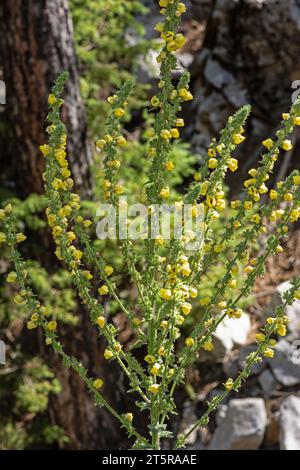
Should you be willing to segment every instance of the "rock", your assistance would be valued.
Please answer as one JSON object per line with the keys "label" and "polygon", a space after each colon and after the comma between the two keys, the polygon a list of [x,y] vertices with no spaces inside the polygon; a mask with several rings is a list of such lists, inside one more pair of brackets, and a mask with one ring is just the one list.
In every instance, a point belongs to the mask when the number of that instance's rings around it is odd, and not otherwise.
{"label": "rock", "polygon": [[300,397],[293,395],[291,395],[282,402],[280,409],[279,429],[280,439],[280,449],[285,450],[300,450]]}
{"label": "rock", "polygon": [[234,78],[231,73],[222,68],[219,62],[214,61],[213,59],[209,58],[205,66],[204,75],[208,82],[212,84],[214,87],[219,88],[230,85],[234,82]]}
{"label": "rock", "polygon": [[260,398],[245,398],[241,399],[232,399],[229,403],[225,418],[221,419],[220,425],[217,428],[209,446],[209,450],[253,450],[258,449],[262,442],[267,424],[267,415],[264,400]]}
{"label": "rock", "polygon": [[[290,321],[288,325],[288,329],[291,333],[300,332],[300,300],[295,300],[292,305],[288,305],[285,310],[285,313],[288,317]],[[272,299],[270,308],[267,309],[267,313],[272,315],[276,306],[283,304],[284,300],[284,294],[292,287],[291,282],[287,281],[278,285]]]}
{"label": "rock", "polygon": [[260,374],[258,381],[264,393],[264,396],[268,397],[272,395],[273,392],[276,388],[277,383],[274,377],[271,372],[267,369]]}
{"label": "rock", "polygon": [[232,350],[234,346],[240,346],[246,343],[249,334],[251,329],[251,325],[250,318],[248,314],[244,313],[239,320],[226,317],[223,321],[218,327],[213,335],[214,348],[212,352],[216,358],[220,358],[224,357]]}
{"label": "rock", "polygon": [[266,360],[269,362],[272,371],[277,381],[284,386],[289,387],[294,386],[300,383],[300,369],[299,364],[294,363],[293,360],[294,347],[286,340],[284,339],[279,341],[275,348],[276,352],[274,358]]}
{"label": "rock", "polygon": [[[182,417],[179,428],[179,434],[184,434],[187,432],[194,426],[198,419],[195,413],[194,405],[190,402],[188,401],[184,403]],[[197,429],[195,429],[189,436],[186,442],[188,446],[189,446],[193,445],[196,441],[197,437]]]}

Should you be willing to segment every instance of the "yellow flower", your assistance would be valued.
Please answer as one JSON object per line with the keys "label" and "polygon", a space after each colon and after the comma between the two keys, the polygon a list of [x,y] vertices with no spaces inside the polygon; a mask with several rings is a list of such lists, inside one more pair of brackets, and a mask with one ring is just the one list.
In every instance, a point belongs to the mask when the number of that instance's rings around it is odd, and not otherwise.
{"label": "yellow flower", "polygon": [[114,348],[116,352],[120,352],[122,349],[122,345],[118,342],[117,341],[114,345]]}
{"label": "yellow flower", "polygon": [[106,265],[104,269],[105,274],[109,277],[110,276],[111,276],[114,271],[113,267],[109,265]]}
{"label": "yellow flower", "polygon": [[188,101],[193,99],[193,95],[190,92],[190,91],[185,88],[181,88],[180,90],[179,88],[179,95],[184,101]]}
{"label": "yellow flower", "polygon": [[186,39],[183,34],[179,33],[177,34],[176,34],[173,42],[175,43],[174,47],[176,48],[175,50],[182,48],[185,44],[186,43]]}
{"label": "yellow flower", "polygon": [[181,118],[177,118],[176,121],[176,126],[179,127],[184,127],[185,124],[183,119]]}
{"label": "yellow flower", "polygon": [[113,104],[115,104],[118,98],[117,95],[111,95],[113,96],[109,96],[107,99],[107,102],[112,105]]}
{"label": "yellow flower", "polygon": [[180,2],[179,4],[178,2],[177,8],[178,9],[176,9],[178,13],[182,14],[186,12],[186,7],[184,3]]}
{"label": "yellow flower", "polygon": [[293,183],[296,185],[300,185],[300,175],[297,175],[293,177]]}
{"label": "yellow flower", "polygon": [[270,192],[270,198],[271,200],[275,200],[278,198],[278,194],[277,191],[276,191],[272,189]]}
{"label": "yellow flower", "polygon": [[162,188],[160,192],[160,194],[161,198],[166,199],[168,199],[170,194],[170,192],[169,187],[164,187],[166,188]]}
{"label": "yellow flower", "polygon": [[181,325],[185,322],[185,318],[181,315],[177,315],[176,318],[176,324]]}
{"label": "yellow flower", "polygon": [[53,341],[51,338],[47,337],[45,341],[46,345],[48,346],[52,345]]}
{"label": "yellow flower", "polygon": [[154,363],[154,364],[150,370],[150,373],[153,375],[157,375],[159,372],[161,368],[161,365],[158,363]]}
{"label": "yellow flower", "polygon": [[172,161],[167,161],[165,165],[166,170],[169,171],[173,171],[173,170],[175,167]]}
{"label": "yellow flower", "polygon": [[293,147],[293,146],[290,140],[286,139],[282,144],[282,149],[286,151],[290,151]]}
{"label": "yellow flower", "polygon": [[96,141],[96,147],[101,150],[105,147],[106,143],[107,142],[103,139],[99,139],[101,140]]}
{"label": "yellow flower", "polygon": [[151,105],[154,107],[158,107],[160,103],[160,101],[158,97],[157,96],[153,96],[151,99]]}
{"label": "yellow flower", "polygon": [[272,148],[274,144],[273,140],[269,138],[269,139],[264,140],[262,143],[262,145],[268,149],[268,150],[272,150],[270,149]]}
{"label": "yellow flower", "polygon": [[185,262],[180,268],[180,270],[181,274],[187,277],[189,277],[192,271],[191,270],[189,263]]}
{"label": "yellow flower", "polygon": [[161,346],[158,350],[158,355],[161,356],[165,356],[167,351],[166,351],[164,346]]}
{"label": "yellow flower", "polygon": [[75,260],[81,260],[82,256],[83,258],[83,252],[81,250],[77,250],[77,248],[73,253],[72,255]]}
{"label": "yellow flower", "polygon": [[252,201],[245,201],[244,204],[244,208],[249,210],[252,209],[253,205]]}
{"label": "yellow flower", "polygon": [[207,351],[211,351],[214,347],[212,340],[208,340],[204,342],[203,345],[203,349]]}
{"label": "yellow flower", "polygon": [[266,337],[263,333],[258,333],[256,336],[256,341],[259,343],[261,343],[265,341]]}
{"label": "yellow flower", "polygon": [[293,119],[293,124],[297,126],[300,126],[300,116],[298,116]]}
{"label": "yellow flower", "polygon": [[236,288],[237,284],[237,280],[235,279],[231,279],[228,283],[228,287],[234,289]]}
{"label": "yellow flower", "polygon": [[27,329],[32,330],[30,329],[35,329],[37,328],[37,324],[34,322],[30,320],[30,321],[27,322]]}
{"label": "yellow flower", "polygon": [[229,391],[231,391],[233,389],[234,383],[233,379],[232,378],[228,378],[228,379],[224,385],[225,389]]}
{"label": "yellow flower", "polygon": [[172,298],[172,294],[170,289],[166,289],[162,288],[159,293],[160,297],[165,300],[170,300]]}
{"label": "yellow flower", "polygon": [[7,278],[7,282],[9,283],[13,283],[16,282],[17,278],[17,273],[13,271],[12,271],[8,274]]}
{"label": "yellow flower", "polygon": [[222,309],[225,309],[227,305],[227,302],[225,301],[221,301],[218,303],[218,307]]}
{"label": "yellow flower", "polygon": [[50,153],[51,149],[51,147],[49,145],[45,144],[43,146],[42,144],[39,148],[39,149],[44,156],[46,156]]}
{"label": "yellow flower", "polygon": [[48,99],[48,104],[52,106],[57,102],[57,99],[54,94],[49,94]]}
{"label": "yellow flower", "polygon": [[160,323],[160,327],[164,329],[168,328],[169,323],[167,322],[169,321],[164,320]]}
{"label": "yellow flower", "polygon": [[6,234],[2,232],[0,232],[0,243],[2,243],[6,242]]}
{"label": "yellow flower", "polygon": [[154,394],[157,394],[158,393],[160,388],[159,384],[154,384],[150,385],[148,389],[149,391],[150,392]]}
{"label": "yellow flower", "polygon": [[120,195],[124,193],[124,187],[121,185],[116,185],[114,191],[114,192],[116,195]]}
{"label": "yellow flower", "polygon": [[123,108],[119,107],[114,110],[114,115],[119,118],[121,118],[123,115],[124,117],[125,111]]}
{"label": "yellow flower", "polygon": [[57,328],[57,322],[53,320],[54,321],[49,321],[51,322],[47,323],[47,329],[50,331],[55,331]]}
{"label": "yellow flower", "polygon": [[231,201],[231,208],[234,209],[238,209],[241,205],[241,201],[237,200],[233,201]]}
{"label": "yellow flower", "polygon": [[178,139],[180,136],[179,130],[176,128],[172,128],[170,132],[171,132],[171,136],[175,139]]}
{"label": "yellow flower", "polygon": [[125,138],[126,137],[121,136],[118,136],[116,140],[116,142],[119,147],[123,146],[127,144],[127,142]]}
{"label": "yellow flower", "polygon": [[259,223],[261,219],[259,214],[254,214],[251,218],[250,220],[252,220],[250,221],[256,224],[260,224]]}
{"label": "yellow flower", "polygon": [[238,145],[238,144],[242,143],[245,139],[245,137],[240,134],[233,134],[232,137],[234,144]]}
{"label": "yellow flower", "polygon": [[94,388],[99,389],[101,389],[103,387],[104,381],[100,378],[98,378],[94,380],[93,383]]}
{"label": "yellow flower", "polygon": [[192,287],[190,287],[189,290],[190,297],[194,299],[195,298],[196,298],[198,294],[198,290],[196,288]]}
{"label": "yellow flower", "polygon": [[18,305],[23,305],[25,302],[24,298],[19,294],[17,294],[14,298],[14,302]]}
{"label": "yellow flower", "polygon": [[180,305],[182,312],[186,315],[188,315],[192,309],[192,305],[190,303],[184,302],[185,303],[181,303]]}
{"label": "yellow flower", "polygon": [[164,29],[164,23],[160,22],[156,24],[154,28],[154,30],[161,33]]}
{"label": "yellow flower", "polygon": [[290,118],[290,114],[288,113],[282,113],[282,119],[284,120],[288,120]]}
{"label": "yellow flower", "polygon": [[6,216],[5,211],[4,209],[0,209],[0,220],[3,220],[5,217]]}
{"label": "yellow flower", "polygon": [[109,349],[105,349],[104,354],[104,358],[107,360],[111,360],[109,359],[113,358],[113,352]]}
{"label": "yellow flower", "polygon": [[280,323],[277,327],[276,330],[279,336],[286,336],[287,332],[286,326],[284,324]]}
{"label": "yellow flower", "polygon": [[100,328],[103,328],[105,325],[106,321],[104,316],[99,316],[97,319],[97,323]]}
{"label": "yellow flower", "polygon": [[98,291],[101,296],[106,295],[108,294],[109,290],[107,286],[105,285],[101,286],[98,290]]}
{"label": "yellow flower", "polygon": [[192,347],[195,343],[193,338],[192,337],[188,337],[187,339],[186,337],[185,344],[187,347]]}
{"label": "yellow flower", "polygon": [[171,132],[169,130],[165,129],[161,131],[160,135],[163,139],[167,140],[171,138],[172,136]]}
{"label": "yellow flower", "polygon": [[208,168],[213,169],[215,169],[218,165],[218,160],[215,158],[210,158],[208,161]]}
{"label": "yellow flower", "polygon": [[230,308],[228,309],[227,309],[226,313],[229,318],[233,318],[238,319],[240,318],[243,312],[241,309],[237,308],[234,309]]}
{"label": "yellow flower", "polygon": [[54,237],[59,237],[57,236],[61,235],[62,231],[63,231],[61,227],[59,226],[55,226],[53,229],[52,234],[53,232]]}
{"label": "yellow flower", "polygon": [[233,172],[235,172],[238,168],[238,161],[236,159],[232,158],[230,158],[228,162],[228,168]]}
{"label": "yellow flower", "polygon": [[273,358],[275,353],[274,354],[274,350],[270,348],[266,348],[263,353],[265,357],[269,358]]}
{"label": "yellow flower", "polygon": [[16,236],[16,242],[19,243],[23,242],[27,238],[24,234],[20,232],[21,233],[17,233]]}
{"label": "yellow flower", "polygon": [[287,201],[293,201],[293,194],[291,193],[285,193],[284,196],[284,200]]}
{"label": "yellow flower", "polygon": [[155,363],[155,359],[154,356],[150,355],[146,355],[144,358],[145,361],[149,364],[153,364]]}

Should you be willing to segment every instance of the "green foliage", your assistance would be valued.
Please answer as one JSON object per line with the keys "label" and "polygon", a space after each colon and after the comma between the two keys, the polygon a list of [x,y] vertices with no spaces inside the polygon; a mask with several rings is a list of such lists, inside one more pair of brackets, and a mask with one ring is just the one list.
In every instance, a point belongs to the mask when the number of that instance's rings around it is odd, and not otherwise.
{"label": "green foliage", "polygon": [[8,361],[5,367],[1,372],[0,391],[1,398],[0,409],[1,416],[0,445],[0,450],[18,450],[38,445],[44,441],[49,445],[56,443],[62,444],[67,441],[62,429],[57,426],[52,426],[48,424],[44,414],[48,406],[49,399],[51,395],[57,395],[61,390],[60,385],[54,374],[40,358],[34,358],[26,360],[24,355],[10,348],[8,356]]}
{"label": "green foliage", "polygon": [[[150,46],[150,42],[143,38],[144,30],[137,16],[146,14],[147,10],[139,0],[96,0],[71,0],[70,4],[75,28],[75,44],[81,72],[81,91],[87,106],[89,129],[92,136],[96,135],[103,127],[109,108],[108,104],[103,98],[121,86],[123,82],[133,77],[138,63],[138,58],[146,53]],[[130,107],[137,109],[144,103],[146,86],[140,85],[136,89],[135,98]]]}

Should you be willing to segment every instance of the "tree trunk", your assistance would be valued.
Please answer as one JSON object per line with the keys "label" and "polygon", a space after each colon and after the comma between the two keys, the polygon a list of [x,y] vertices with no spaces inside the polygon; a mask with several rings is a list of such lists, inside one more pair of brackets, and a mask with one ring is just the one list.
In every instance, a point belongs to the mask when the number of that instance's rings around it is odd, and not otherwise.
{"label": "tree trunk", "polygon": [[45,120],[47,113],[47,97],[50,89],[58,75],[65,70],[69,70],[70,78],[65,89],[65,105],[63,111],[63,118],[67,127],[69,139],[68,143],[69,157],[76,186],[84,196],[89,194],[91,185],[90,180],[90,169],[91,157],[87,137],[85,109],[80,94],[78,73],[72,38],[72,22],[69,14],[67,0],[5,0],[1,0],[0,9],[0,55],[3,64],[7,93],[6,112],[14,130],[16,141],[16,152],[11,163],[16,166],[18,174],[18,186],[25,197],[32,192],[43,193],[42,172],[45,165],[38,148],[45,140]]}
{"label": "tree trunk", "polygon": [[[252,113],[247,128],[247,140],[239,147],[238,157],[242,164],[240,170],[245,176],[249,168],[256,164],[262,150],[261,141],[274,134],[281,119],[281,113],[289,110],[294,90],[292,86],[294,80],[300,80],[299,53],[300,30],[299,26],[300,2],[293,0],[282,1],[266,0],[213,0],[211,4],[211,8],[202,49],[195,58],[192,68],[192,85],[195,98],[195,113],[190,113],[190,126],[192,143],[195,150],[203,156],[210,141],[224,126],[229,116],[243,104],[248,103],[252,104]],[[298,149],[298,143],[292,155],[285,156],[285,164],[280,160],[277,170],[281,173],[281,177],[292,167],[299,167],[299,162],[295,159]],[[240,188],[239,180],[234,173],[230,181],[231,188]],[[294,86],[299,88],[300,82]]]}
{"label": "tree trunk", "polygon": [[[70,74],[64,96],[63,119],[67,127],[69,160],[76,187],[83,197],[89,196],[91,192],[90,162],[91,158],[87,137],[85,109],[80,94],[78,73],[72,37],[72,24],[66,0],[1,0],[0,9],[0,53],[3,65],[7,92],[7,103],[5,108],[14,136],[16,147],[12,155],[11,167],[15,169],[17,184],[16,189],[18,194],[24,197],[34,192],[43,193],[42,173],[44,169],[44,163],[38,149],[39,145],[45,142],[45,120],[47,113],[47,98],[50,88],[61,71],[68,70]],[[91,398],[78,377],[62,365],[54,355],[45,351],[44,340],[40,334],[38,350],[53,367],[62,385],[62,391],[59,396],[52,400],[49,411],[52,423],[62,426],[70,440],[70,448],[77,449],[118,448],[121,444],[119,425],[106,411],[95,407]],[[121,396],[123,392],[123,375],[111,365],[104,364],[103,354],[104,344],[99,339],[96,329],[90,324],[87,312],[79,306],[80,324],[75,334],[71,334],[70,328],[63,328],[62,336],[67,352],[79,358],[94,376],[105,377],[105,393],[109,402],[116,407],[122,402]],[[34,254],[41,262],[55,269],[56,265],[51,261],[50,238],[40,240]],[[42,255],[38,248],[42,244]]]}

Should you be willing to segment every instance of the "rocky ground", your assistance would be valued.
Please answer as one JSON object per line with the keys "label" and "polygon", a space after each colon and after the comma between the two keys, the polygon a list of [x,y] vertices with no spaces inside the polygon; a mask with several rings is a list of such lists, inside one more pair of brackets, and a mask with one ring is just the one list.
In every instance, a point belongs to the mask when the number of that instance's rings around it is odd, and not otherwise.
{"label": "rocky ground", "polygon": [[[189,444],[191,449],[269,449],[300,450],[300,301],[296,301],[285,310],[290,320],[288,327],[288,335],[284,338],[278,338],[275,357],[271,359],[265,359],[254,367],[252,375],[237,395],[233,393],[221,407],[206,428],[194,432],[190,437]],[[240,321],[229,320],[214,335],[215,349],[198,363],[196,369],[191,370],[189,378],[190,385],[186,387],[190,399],[182,403],[182,418],[178,431],[180,432],[192,426],[205,408],[205,403],[224,390],[222,385],[228,376],[234,377],[242,366],[245,357],[256,348],[255,335],[259,327],[263,324],[266,317],[272,315],[274,308],[282,302],[283,294],[289,287],[289,281],[295,274],[299,274],[300,229],[292,233],[283,253],[269,260],[266,273],[263,278],[259,279],[255,287],[255,302]]]}

